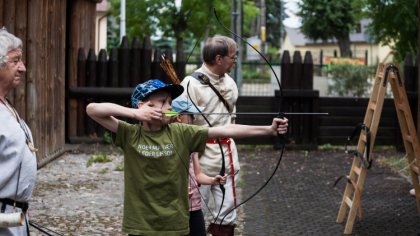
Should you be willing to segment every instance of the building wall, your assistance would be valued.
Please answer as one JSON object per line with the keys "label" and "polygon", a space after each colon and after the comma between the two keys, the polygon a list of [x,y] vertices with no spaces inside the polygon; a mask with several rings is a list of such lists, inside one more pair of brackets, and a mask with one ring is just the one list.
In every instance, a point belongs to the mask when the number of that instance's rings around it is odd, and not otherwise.
{"label": "building wall", "polygon": [[96,13],[95,36],[95,49],[96,55],[102,49],[106,49],[107,45],[107,15],[109,15],[105,12],[98,12]]}
{"label": "building wall", "polygon": [[108,0],[102,0],[101,2],[96,4],[95,25],[95,49],[96,55],[102,49],[106,49],[107,45],[107,23],[108,11],[110,7],[110,4]]}
{"label": "building wall", "polygon": [[[352,43],[350,47],[352,51],[354,58],[365,58],[365,52],[368,51],[368,56],[367,60],[369,65],[376,65],[381,62],[389,62],[393,60],[390,47],[379,44],[356,43]],[[340,54],[338,45],[326,44],[316,44],[300,46],[295,46],[289,37],[286,35],[281,52],[288,50],[291,55],[293,55],[294,51],[301,51],[302,54],[309,50],[312,54],[314,64],[320,64],[320,51],[323,50],[323,58],[334,55],[334,49],[337,53],[338,58]]]}

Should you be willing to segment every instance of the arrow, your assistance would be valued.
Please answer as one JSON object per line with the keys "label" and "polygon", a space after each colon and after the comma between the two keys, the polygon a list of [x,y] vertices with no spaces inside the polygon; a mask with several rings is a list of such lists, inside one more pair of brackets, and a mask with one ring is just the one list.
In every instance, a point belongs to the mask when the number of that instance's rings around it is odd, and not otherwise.
{"label": "arrow", "polygon": [[[179,114],[182,115],[229,115],[246,115],[250,116],[257,115],[279,115],[279,113],[274,112],[246,112],[226,113],[201,113],[201,114],[197,112],[183,112],[167,111],[169,112],[164,112],[164,115],[169,117],[170,116],[175,116]],[[281,112],[280,114],[284,116],[297,115],[329,115],[329,113],[301,113],[285,112]]]}

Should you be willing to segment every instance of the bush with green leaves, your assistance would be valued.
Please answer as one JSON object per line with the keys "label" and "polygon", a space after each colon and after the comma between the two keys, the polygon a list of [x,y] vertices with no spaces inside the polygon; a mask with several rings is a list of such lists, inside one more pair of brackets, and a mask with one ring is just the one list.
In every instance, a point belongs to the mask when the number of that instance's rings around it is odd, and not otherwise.
{"label": "bush with green leaves", "polygon": [[330,82],[328,86],[329,94],[336,96],[342,96],[363,97],[368,96],[372,86],[372,82],[375,76],[375,67],[369,66],[346,63],[332,64],[330,72],[331,77],[329,78]]}
{"label": "bush with green leaves", "polygon": [[265,64],[261,64],[257,62],[250,62],[242,64],[242,73],[243,81],[249,83],[269,83],[270,81],[271,71],[267,68]]}

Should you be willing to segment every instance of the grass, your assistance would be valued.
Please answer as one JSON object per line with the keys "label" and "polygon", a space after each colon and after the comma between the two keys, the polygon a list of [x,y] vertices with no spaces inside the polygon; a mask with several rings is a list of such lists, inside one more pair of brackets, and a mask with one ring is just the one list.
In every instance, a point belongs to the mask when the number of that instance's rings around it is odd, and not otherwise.
{"label": "grass", "polygon": [[114,171],[124,171],[124,163],[122,162],[118,164],[117,164],[114,169]]}
{"label": "grass", "polygon": [[95,154],[91,156],[87,162],[87,167],[89,167],[94,163],[104,163],[113,161],[108,157],[109,156],[105,153],[101,152],[102,153]]}
{"label": "grass", "polygon": [[387,167],[400,174],[406,177],[408,177],[410,176],[409,172],[408,161],[405,155],[403,157],[391,156],[387,156],[389,157],[382,156],[376,159],[376,160],[379,164],[379,165]]}

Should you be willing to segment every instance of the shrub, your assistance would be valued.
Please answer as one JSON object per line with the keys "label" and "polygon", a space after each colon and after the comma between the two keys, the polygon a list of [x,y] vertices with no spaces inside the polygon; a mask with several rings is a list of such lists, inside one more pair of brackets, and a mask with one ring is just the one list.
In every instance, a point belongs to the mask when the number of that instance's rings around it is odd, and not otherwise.
{"label": "shrub", "polygon": [[329,93],[331,95],[347,96],[360,97],[367,96],[371,89],[372,85],[371,81],[374,79],[375,73],[375,67],[362,65],[351,64],[347,63],[341,64],[335,64],[331,65],[331,70],[330,72],[332,77],[330,78],[331,82],[328,87]]}

